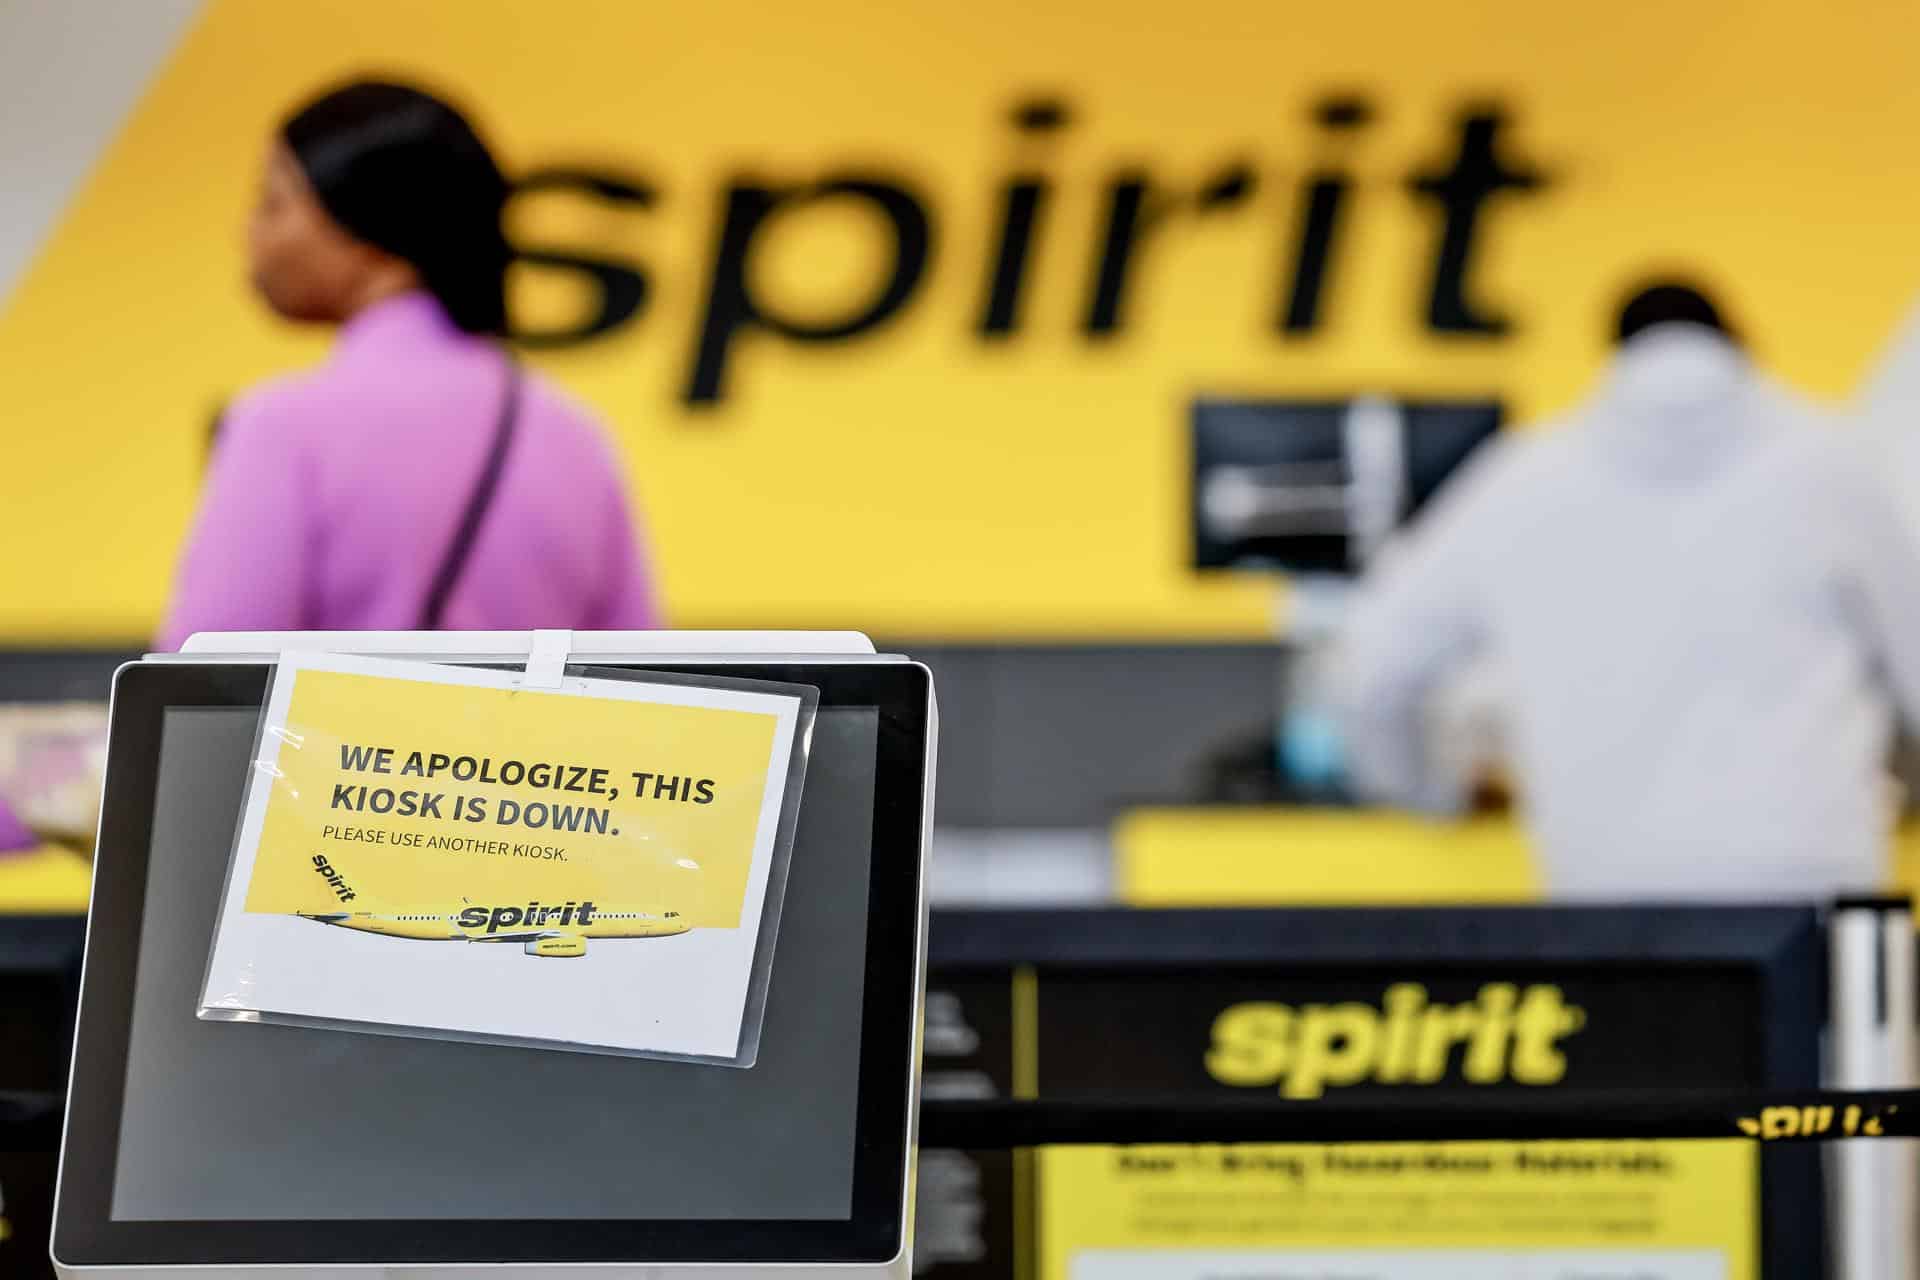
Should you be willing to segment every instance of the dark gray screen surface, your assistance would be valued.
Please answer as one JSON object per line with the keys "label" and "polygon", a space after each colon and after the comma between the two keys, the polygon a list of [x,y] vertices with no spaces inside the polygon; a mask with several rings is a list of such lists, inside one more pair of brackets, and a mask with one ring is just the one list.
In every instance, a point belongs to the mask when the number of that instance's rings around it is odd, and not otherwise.
{"label": "dark gray screen surface", "polygon": [[850,1218],[878,711],[822,708],[813,737],[757,1064],[749,1070],[286,1027],[198,1021],[195,1011],[256,724],[254,710],[171,709],[165,718],[111,1213],[116,1220],[511,1219],[845,1219]]}

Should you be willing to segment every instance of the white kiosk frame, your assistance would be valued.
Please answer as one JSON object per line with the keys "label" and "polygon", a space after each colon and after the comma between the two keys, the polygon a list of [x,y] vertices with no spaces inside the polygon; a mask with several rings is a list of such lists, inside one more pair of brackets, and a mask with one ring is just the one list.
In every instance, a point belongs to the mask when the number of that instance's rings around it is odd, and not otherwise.
{"label": "white kiosk frame", "polygon": [[[525,663],[531,684],[556,684],[568,663],[611,665],[673,662],[716,665],[788,663],[901,664],[911,659],[878,654],[869,638],[857,632],[608,632],[524,631],[516,632],[268,632],[195,634],[178,654],[150,654],[149,664],[269,663],[290,649],[426,661]],[[920,1085],[918,1057],[925,979],[929,876],[937,734],[937,707],[929,682],[918,867],[919,900],[913,950],[914,1014],[904,1050],[914,1055],[907,1110],[901,1118],[905,1154],[898,1252],[880,1263],[821,1262],[798,1259],[743,1263],[666,1261],[502,1263],[323,1263],[288,1262],[197,1265],[72,1265],[53,1255],[53,1263],[62,1280],[118,1280],[162,1276],[177,1280],[339,1280],[413,1276],[425,1280],[685,1280],[793,1280],[801,1275],[828,1280],[910,1280],[914,1174]],[[54,1212],[57,1239],[65,1177],[64,1162]]]}

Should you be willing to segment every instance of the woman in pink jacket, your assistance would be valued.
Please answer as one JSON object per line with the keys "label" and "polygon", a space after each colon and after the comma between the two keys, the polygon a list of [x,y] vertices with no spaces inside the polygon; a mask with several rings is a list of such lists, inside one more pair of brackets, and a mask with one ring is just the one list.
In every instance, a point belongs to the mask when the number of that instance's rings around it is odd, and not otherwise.
{"label": "woman in pink jacket", "polygon": [[516,363],[500,341],[507,329],[504,282],[510,254],[500,222],[509,186],[473,129],[453,107],[414,88],[363,81],[327,93],[295,112],[272,142],[248,237],[253,283],[272,309],[287,320],[337,327],[339,336],[325,364],[255,389],[236,403],[223,422],[159,643],[173,649],[195,631],[309,629],[636,629],[657,626],[659,611],[629,504],[625,468],[594,417]]}

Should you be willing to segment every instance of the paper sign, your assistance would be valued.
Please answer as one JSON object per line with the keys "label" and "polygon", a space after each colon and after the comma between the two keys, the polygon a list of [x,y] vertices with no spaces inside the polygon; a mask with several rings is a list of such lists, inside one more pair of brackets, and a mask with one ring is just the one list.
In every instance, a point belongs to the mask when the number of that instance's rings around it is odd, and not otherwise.
{"label": "paper sign", "polygon": [[522,688],[522,674],[328,655],[287,654],[276,669],[210,960],[201,1016],[275,1018],[609,1051],[737,1059],[805,692],[573,678],[554,691]]}

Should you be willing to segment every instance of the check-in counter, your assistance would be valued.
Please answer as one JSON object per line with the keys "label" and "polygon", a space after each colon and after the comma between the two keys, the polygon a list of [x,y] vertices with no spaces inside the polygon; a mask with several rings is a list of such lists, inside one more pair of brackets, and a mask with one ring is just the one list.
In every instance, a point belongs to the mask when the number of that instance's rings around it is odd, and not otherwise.
{"label": "check-in counter", "polygon": [[0,915],[37,915],[84,914],[87,907],[91,871],[88,859],[66,846],[50,844],[36,849],[0,854]]}
{"label": "check-in counter", "polygon": [[[1240,910],[940,911],[933,918],[925,1039],[925,1097],[1419,1099],[1617,1089],[1798,1090],[1817,1085],[1827,986],[1826,927],[1814,908],[1577,908],[1494,906]],[[948,1280],[1067,1280],[1068,1276],[1209,1275],[1248,1261],[1397,1258],[1384,1275],[1423,1276],[1421,1259],[1525,1254],[1552,1276],[1593,1264],[1666,1279],[1774,1280],[1816,1274],[1824,1245],[1817,1149],[1767,1148],[1746,1140],[1517,1143],[1499,1140],[1381,1146],[1083,1147],[1022,1151],[926,1150],[920,1164],[918,1271]],[[57,1091],[80,919],[0,917],[0,1004],[25,1020],[0,1061],[0,1094]],[[16,1151],[0,1133],[0,1171],[17,1239],[52,1183],[52,1127],[15,1125]]]}
{"label": "check-in counter", "polygon": [[[1826,972],[1823,923],[1814,908],[1572,908],[1524,907],[935,912],[925,1041],[927,1097],[1435,1100],[1487,1094],[1550,1097],[1555,1090],[1807,1088],[1817,1084]],[[1503,1140],[1361,1146],[1074,1147],[1025,1152],[923,1151],[916,1270],[943,1280],[1117,1280],[1233,1274],[1550,1277],[1573,1274],[1771,1280],[1819,1274],[1823,1231],[1818,1151],[1767,1149],[1750,1140],[1519,1143]]]}
{"label": "check-in counter", "polygon": [[[1171,806],[1131,810],[1113,826],[1114,894],[1120,902],[1148,907],[1392,903],[1511,903],[1539,901],[1541,885],[1525,831],[1513,817],[1501,814],[1442,821],[1371,809],[1243,806]],[[1920,822],[1909,821],[1898,828],[1889,853],[1886,887],[1889,892],[1920,896]]]}

